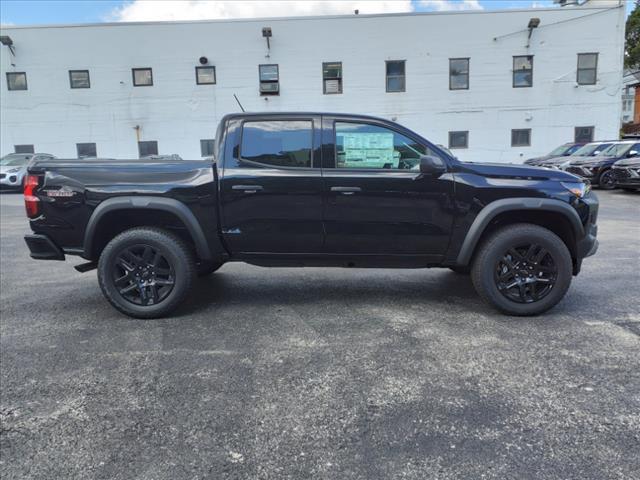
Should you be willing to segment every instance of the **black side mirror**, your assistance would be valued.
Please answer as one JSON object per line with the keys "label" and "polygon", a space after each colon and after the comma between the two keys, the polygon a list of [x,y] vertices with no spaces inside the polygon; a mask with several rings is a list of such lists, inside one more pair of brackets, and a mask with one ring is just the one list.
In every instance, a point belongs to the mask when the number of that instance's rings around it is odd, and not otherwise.
{"label": "black side mirror", "polygon": [[629,157],[629,158],[638,156],[638,151],[634,150],[630,150],[632,151],[628,152],[627,157]]}
{"label": "black side mirror", "polygon": [[420,158],[420,173],[438,176],[442,174],[446,171],[446,166],[444,162],[440,157],[429,155],[422,155]]}

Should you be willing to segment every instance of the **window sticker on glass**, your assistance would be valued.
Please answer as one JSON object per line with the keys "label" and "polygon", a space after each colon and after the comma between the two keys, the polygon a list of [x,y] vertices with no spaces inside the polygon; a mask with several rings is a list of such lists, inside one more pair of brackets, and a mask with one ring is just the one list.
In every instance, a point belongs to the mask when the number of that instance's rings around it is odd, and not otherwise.
{"label": "window sticker on glass", "polygon": [[425,153],[425,148],[403,135],[383,127],[361,123],[336,122],[335,128],[336,134],[336,168],[392,169],[418,169],[420,156]]}

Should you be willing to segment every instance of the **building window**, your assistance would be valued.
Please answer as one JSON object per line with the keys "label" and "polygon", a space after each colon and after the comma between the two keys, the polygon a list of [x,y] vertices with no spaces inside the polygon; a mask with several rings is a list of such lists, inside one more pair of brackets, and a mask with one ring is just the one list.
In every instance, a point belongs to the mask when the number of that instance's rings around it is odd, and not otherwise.
{"label": "building window", "polygon": [[7,82],[8,90],[12,91],[15,90],[27,90],[27,78],[25,72],[7,72]]}
{"label": "building window", "polygon": [[596,84],[597,78],[597,69],[598,53],[582,53],[578,54],[577,69],[577,83],[580,85],[592,85]]}
{"label": "building window", "polygon": [[35,152],[34,147],[34,145],[30,145],[25,144],[21,145],[14,145],[14,149],[15,153],[24,154],[32,154]]}
{"label": "building window", "polygon": [[142,158],[153,155],[158,155],[158,141],[140,141],[138,143],[139,153],[139,157]]}
{"label": "building window", "polygon": [[135,86],[152,86],[153,82],[152,69],[150,68],[132,68],[133,84]]}
{"label": "building window", "polygon": [[338,94],[342,93],[342,62],[326,62],[322,64],[323,68],[323,94]]}
{"label": "building window", "polygon": [[449,89],[454,90],[469,89],[469,58],[451,58],[449,61]]}
{"label": "building window", "polygon": [[215,67],[213,66],[195,66],[196,76],[196,83],[199,85],[206,85],[215,84],[216,80]]}
{"label": "building window", "polygon": [[533,79],[533,56],[513,56],[513,88],[532,87]]}
{"label": "building window", "polygon": [[405,73],[405,60],[399,61],[386,61],[386,92],[404,92],[406,88]]}
{"label": "building window", "polygon": [[77,157],[80,158],[97,157],[96,143],[76,143],[77,153]]}
{"label": "building window", "polygon": [[595,126],[583,126],[581,127],[575,127],[574,138],[575,143],[588,143],[593,141]]}
{"label": "building window", "polygon": [[261,95],[279,95],[279,70],[277,64],[263,64],[259,66],[259,73],[260,91]]}
{"label": "building window", "polygon": [[277,167],[311,167],[312,149],[312,122],[308,120],[276,120],[272,121],[248,122],[243,123],[240,157],[244,160]]}
{"label": "building window", "polygon": [[210,157],[214,155],[214,148],[215,140],[213,139],[201,139],[200,141],[201,155],[203,157]]}
{"label": "building window", "polygon": [[79,88],[90,88],[90,76],[88,70],[70,70],[69,73],[70,84],[70,88],[74,89]]}
{"label": "building window", "polygon": [[531,146],[531,129],[511,129],[511,147]]}
{"label": "building window", "polygon": [[468,148],[468,143],[469,131],[449,131],[449,141],[448,145],[450,149]]}

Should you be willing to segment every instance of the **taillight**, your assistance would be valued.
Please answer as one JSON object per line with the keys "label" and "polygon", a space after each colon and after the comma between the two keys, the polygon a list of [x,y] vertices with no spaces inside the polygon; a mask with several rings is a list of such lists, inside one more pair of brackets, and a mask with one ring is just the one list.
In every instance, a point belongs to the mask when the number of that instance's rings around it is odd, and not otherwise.
{"label": "taillight", "polygon": [[39,198],[35,195],[35,191],[39,184],[39,177],[35,175],[29,175],[31,174],[25,176],[24,183],[24,198],[26,211],[28,218],[34,218],[38,216],[40,212],[40,202]]}

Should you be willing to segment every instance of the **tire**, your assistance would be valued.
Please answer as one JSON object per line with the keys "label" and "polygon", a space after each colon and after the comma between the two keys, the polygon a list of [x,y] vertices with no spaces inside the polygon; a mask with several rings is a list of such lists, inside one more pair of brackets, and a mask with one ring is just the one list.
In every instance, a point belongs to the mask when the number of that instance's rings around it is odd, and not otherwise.
{"label": "tire", "polygon": [[217,271],[223,264],[222,262],[202,262],[197,265],[197,277],[204,277],[209,275]]}
{"label": "tire", "polygon": [[456,274],[466,275],[470,274],[471,270],[471,266],[454,266],[448,268],[453,272],[458,273]]}
{"label": "tire", "polygon": [[566,294],[572,279],[572,261],[570,253],[563,241],[548,229],[532,224],[513,224],[498,230],[485,240],[479,248],[473,264],[471,275],[473,285],[482,299],[504,313],[519,316],[528,316],[540,314],[555,306]]}
{"label": "tire", "polygon": [[113,307],[128,316],[143,319],[148,319],[166,316],[179,306],[186,297],[194,281],[196,273],[195,261],[191,250],[179,237],[162,229],[150,227],[142,227],[124,231],[109,242],[101,254],[98,264],[98,280],[103,294]]}
{"label": "tire", "polygon": [[609,169],[604,171],[599,175],[598,180],[598,185],[600,189],[607,190],[611,190],[616,188],[615,181],[613,177],[613,172]]}

